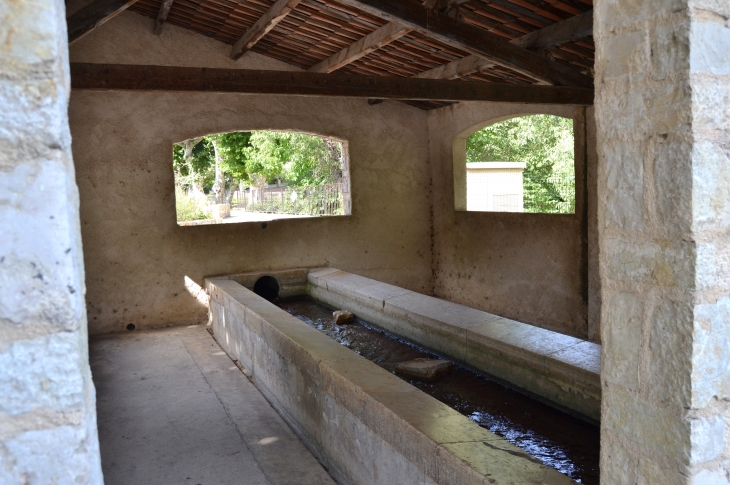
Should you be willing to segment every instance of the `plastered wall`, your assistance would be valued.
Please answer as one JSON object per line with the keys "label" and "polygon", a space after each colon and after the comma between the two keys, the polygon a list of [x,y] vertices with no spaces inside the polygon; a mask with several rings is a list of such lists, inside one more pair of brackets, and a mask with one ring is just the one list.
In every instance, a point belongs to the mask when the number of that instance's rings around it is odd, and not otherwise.
{"label": "plastered wall", "polygon": [[[569,106],[521,105],[502,103],[467,102],[428,112],[428,120],[433,190],[433,287],[435,295],[470,306],[567,334],[599,341],[597,247],[589,251],[588,241],[595,238],[595,162],[586,173],[586,159],[595,160],[595,132],[592,109],[578,108]],[[455,211],[454,178],[454,139],[465,137],[488,124],[519,115],[540,113],[557,115],[575,119],[576,212],[572,215],[527,214]]]}
{"label": "plastered wall", "polygon": [[[366,100],[225,94],[73,91],[69,113],[80,196],[84,258],[87,269],[87,300],[91,333],[123,330],[129,322],[140,328],[196,321],[206,317],[206,308],[194,295],[195,285],[185,285],[186,277],[201,285],[204,276],[253,270],[329,265],[425,293],[431,292],[430,188],[426,112],[392,101],[369,107]],[[254,129],[291,129],[337,137],[349,140],[353,209],[351,217],[273,221],[263,228],[261,223],[184,227],[176,226],[171,150],[173,142],[209,133]],[[72,46],[71,61],[244,68],[291,69],[288,65],[248,52],[238,63],[229,59],[230,46],[167,24],[161,38],[151,34],[152,20],[127,11]]]}

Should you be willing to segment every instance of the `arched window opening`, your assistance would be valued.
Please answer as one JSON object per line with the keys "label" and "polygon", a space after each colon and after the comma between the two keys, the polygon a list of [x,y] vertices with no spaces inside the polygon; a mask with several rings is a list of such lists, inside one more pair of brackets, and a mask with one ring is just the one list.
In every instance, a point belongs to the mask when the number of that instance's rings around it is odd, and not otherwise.
{"label": "arched window opening", "polygon": [[287,131],[252,131],[215,134],[189,139],[172,145],[177,219],[179,225],[268,221],[277,219],[351,215],[351,205],[349,174],[349,158],[347,142],[327,137]]}
{"label": "arched window opening", "polygon": [[474,133],[466,139],[466,211],[547,213],[552,214],[569,214],[575,212],[575,179],[573,119],[541,114],[516,117],[495,123]]}

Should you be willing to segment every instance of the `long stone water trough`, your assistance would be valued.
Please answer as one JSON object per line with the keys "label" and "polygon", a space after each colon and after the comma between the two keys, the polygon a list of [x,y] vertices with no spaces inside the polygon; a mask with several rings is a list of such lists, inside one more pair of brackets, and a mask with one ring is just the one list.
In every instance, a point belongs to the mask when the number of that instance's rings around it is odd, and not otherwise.
{"label": "long stone water trough", "polygon": [[210,299],[210,322],[214,336],[226,352],[244,367],[252,380],[339,483],[358,485],[389,484],[567,484],[575,482],[444,404],[340,344],[253,292],[256,284],[268,283],[264,293],[274,291],[283,298],[307,295],[333,307],[346,309],[393,333],[485,373],[518,390],[588,420],[597,420],[600,414],[600,346],[332,268],[245,273],[205,279]]}

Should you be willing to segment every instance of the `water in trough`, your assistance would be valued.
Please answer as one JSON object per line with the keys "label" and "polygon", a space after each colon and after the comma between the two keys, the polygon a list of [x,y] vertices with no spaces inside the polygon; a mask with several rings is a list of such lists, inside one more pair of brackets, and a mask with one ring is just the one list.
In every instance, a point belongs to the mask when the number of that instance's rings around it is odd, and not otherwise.
{"label": "water in trough", "polygon": [[[599,428],[508,388],[486,377],[455,364],[452,373],[430,382],[399,376],[411,384],[468,417],[480,425],[526,451],[546,465],[554,468],[580,483],[595,485],[599,484]],[[353,324],[338,325],[334,323],[331,309],[309,298],[279,303],[281,308],[390,372],[394,372],[395,366],[399,363],[418,358],[439,358],[437,356],[357,318]]]}

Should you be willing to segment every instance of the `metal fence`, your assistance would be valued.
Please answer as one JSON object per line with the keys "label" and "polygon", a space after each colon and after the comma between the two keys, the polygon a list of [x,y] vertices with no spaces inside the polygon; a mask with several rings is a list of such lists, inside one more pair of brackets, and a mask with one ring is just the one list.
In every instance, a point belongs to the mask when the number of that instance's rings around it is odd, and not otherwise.
{"label": "metal fence", "polygon": [[233,205],[237,208],[249,212],[314,216],[325,216],[344,215],[343,184],[334,184],[295,187],[293,186],[285,186],[267,187],[260,191],[254,188],[236,192]]}

